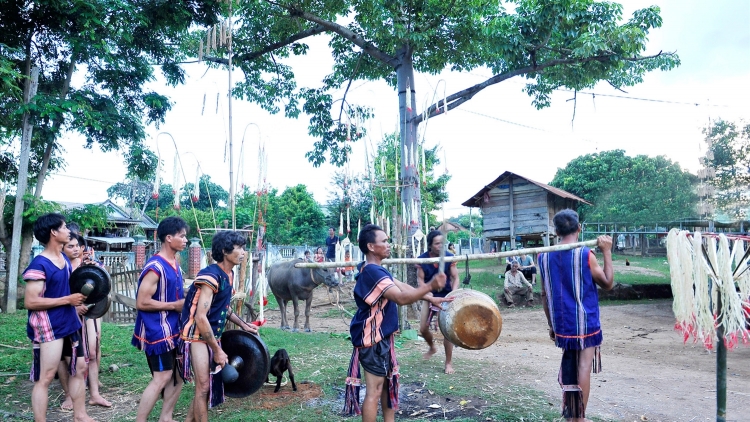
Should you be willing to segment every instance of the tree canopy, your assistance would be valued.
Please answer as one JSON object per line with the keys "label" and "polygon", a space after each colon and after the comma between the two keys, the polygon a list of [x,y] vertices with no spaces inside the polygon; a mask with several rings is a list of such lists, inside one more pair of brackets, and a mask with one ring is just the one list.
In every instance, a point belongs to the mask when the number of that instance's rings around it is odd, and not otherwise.
{"label": "tree canopy", "polygon": [[712,192],[704,192],[715,203],[717,211],[731,219],[747,219],[747,213],[750,202],[750,124],[732,122],[719,119],[703,129],[707,146],[707,155],[705,163],[713,171],[711,175],[703,175],[708,185],[713,186]]}
{"label": "tree canopy", "polygon": [[[418,147],[417,128],[421,122],[460,106],[488,87],[517,76],[527,78],[526,90],[536,108],[550,106],[550,93],[561,87],[577,90],[590,88],[602,80],[618,88],[636,85],[648,71],[673,69],[680,62],[674,53],[644,54],[649,31],[662,25],[659,7],[653,6],[635,11],[629,19],[623,20],[622,6],[616,3],[587,0],[519,0],[504,2],[493,0],[430,0],[399,2],[388,0],[358,1],[354,0],[320,1],[261,0],[242,4],[237,11],[239,26],[233,38],[235,54],[232,61],[244,72],[244,79],[233,90],[234,95],[256,103],[271,113],[284,112],[287,117],[298,117],[302,112],[310,116],[309,133],[317,139],[307,157],[316,167],[327,160],[342,166],[351,148],[351,142],[363,137],[364,130],[351,131],[351,126],[373,115],[368,107],[347,102],[346,92],[353,81],[385,80],[393,87],[399,101],[401,164],[401,201],[408,214],[409,234],[421,226],[421,219],[412,214],[421,212],[419,165],[411,154]],[[415,72],[436,74],[445,70],[469,71],[487,67],[494,75],[484,81],[451,94],[422,110],[417,109]],[[308,54],[307,38],[326,33],[335,63],[321,85],[298,87],[295,72],[286,58]],[[227,65],[226,57],[208,55],[204,60]],[[197,38],[188,48],[197,51]],[[342,98],[333,97],[341,90],[345,90]]]}
{"label": "tree canopy", "polygon": [[697,178],[664,156],[651,157],[643,155],[633,157],[627,156],[623,150],[613,150],[578,157],[568,163],[565,168],[558,169],[550,185],[565,190],[594,204],[591,206],[580,203],[578,210],[582,221],[617,222],[635,224],[643,224],[674,221],[695,216],[698,199],[695,189]]}
{"label": "tree canopy", "polygon": [[[76,132],[83,136],[86,148],[97,146],[104,152],[119,150],[126,161],[129,177],[147,178],[156,166],[156,156],[145,147],[145,125],[162,123],[172,104],[167,97],[146,87],[147,83],[155,79],[156,69],[160,69],[168,83],[173,85],[184,81],[183,70],[175,64],[185,57],[178,44],[194,23],[205,25],[215,23],[221,7],[220,2],[143,0],[137,2],[125,0],[43,0],[37,1],[7,0],[0,3],[0,146],[11,145],[21,137],[23,116],[27,115],[33,130],[30,148],[29,178],[34,200],[24,201],[27,211],[36,212],[35,201],[40,200],[45,179],[49,171],[64,169],[64,149],[60,142],[65,133]],[[27,104],[19,93],[28,89],[32,67],[39,67],[38,89],[35,98]],[[4,182],[14,184],[19,175],[17,158],[8,163],[3,153],[0,166],[5,167]],[[23,228],[20,268],[28,258],[32,237],[31,230]],[[10,234],[3,219],[0,223],[0,242],[11,243],[5,236]],[[27,192],[17,192],[25,199]]]}

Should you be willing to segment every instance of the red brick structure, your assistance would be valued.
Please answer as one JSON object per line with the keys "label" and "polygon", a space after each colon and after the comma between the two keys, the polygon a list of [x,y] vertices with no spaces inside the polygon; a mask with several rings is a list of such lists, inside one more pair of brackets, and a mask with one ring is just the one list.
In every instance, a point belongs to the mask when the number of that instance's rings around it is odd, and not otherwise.
{"label": "red brick structure", "polygon": [[134,236],[135,242],[132,249],[135,254],[135,269],[140,271],[144,266],[146,262],[146,246],[144,242],[144,236]]}
{"label": "red brick structure", "polygon": [[201,268],[201,247],[199,238],[192,238],[189,247],[188,278],[192,279],[196,277]]}

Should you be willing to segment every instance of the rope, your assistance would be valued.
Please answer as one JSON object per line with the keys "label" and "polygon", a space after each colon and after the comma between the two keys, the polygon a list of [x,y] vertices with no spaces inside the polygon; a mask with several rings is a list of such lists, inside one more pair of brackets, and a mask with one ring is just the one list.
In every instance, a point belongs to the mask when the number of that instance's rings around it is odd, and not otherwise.
{"label": "rope", "polygon": [[[282,387],[287,385],[288,381],[288,379],[286,375],[283,375],[283,380],[280,385]],[[276,384],[276,382],[272,382],[269,380],[264,383],[265,386],[275,386]]]}
{"label": "rope", "polygon": [[340,303],[340,288],[339,286],[335,292],[336,302],[335,304],[331,297],[331,289],[328,290],[328,296],[330,304],[339,309],[340,313],[340,317],[346,326],[350,326],[351,320],[347,321],[344,316],[345,313],[352,319],[354,315],[345,309]]}

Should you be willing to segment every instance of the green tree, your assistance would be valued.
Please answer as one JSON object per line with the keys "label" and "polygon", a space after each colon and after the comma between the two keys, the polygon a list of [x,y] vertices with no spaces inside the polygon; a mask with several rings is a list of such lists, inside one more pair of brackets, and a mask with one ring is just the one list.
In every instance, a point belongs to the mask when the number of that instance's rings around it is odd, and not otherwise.
{"label": "green tree", "polygon": [[618,222],[636,224],[642,224],[673,221],[694,216],[697,199],[695,188],[697,178],[664,156],[651,157],[643,155],[628,157],[623,150],[613,150],[578,157],[569,162],[564,169],[558,169],[550,185],[565,190],[593,203],[591,206],[583,204],[579,205],[578,210],[582,221]]}
{"label": "green tree", "polygon": [[[208,24],[215,22],[220,3],[216,2],[168,2],[157,0],[130,1],[124,0],[44,0],[31,2],[24,0],[7,0],[0,3],[0,47],[3,59],[0,65],[0,80],[7,82],[13,75],[23,74],[24,78],[17,78],[15,92],[21,91],[29,84],[32,66],[40,69],[38,90],[33,102],[27,104],[18,96],[4,96],[0,101],[0,142],[11,142],[20,137],[22,116],[28,113],[32,127],[30,175],[34,198],[40,199],[45,178],[50,171],[62,168],[64,161],[59,141],[67,131],[82,133],[87,149],[96,145],[104,152],[120,150],[127,163],[129,176],[147,177],[146,172],[156,164],[155,155],[147,152],[144,144],[146,124],[162,122],[171,105],[168,98],[145,87],[153,79],[155,66],[160,64],[162,73],[171,85],[184,81],[183,72],[175,63],[183,58],[178,42],[193,23]],[[28,260],[32,237],[27,230],[22,239],[19,268],[23,268]],[[74,85],[74,75],[84,83]],[[11,233],[2,226],[0,235]],[[11,241],[0,239],[5,246]]]}
{"label": "green tree", "polygon": [[95,204],[87,204],[79,208],[71,208],[65,211],[64,213],[69,221],[76,222],[79,226],[82,232],[82,233],[90,229],[102,229],[109,226],[108,219],[109,210],[106,206]]}
{"label": "green tree", "polygon": [[267,226],[266,241],[278,244],[312,244],[323,241],[326,234],[325,217],[320,206],[308,191],[305,185],[300,184],[286,189],[278,196],[269,193],[268,213],[266,218]]}
{"label": "green tree", "polygon": [[483,218],[481,214],[461,214],[459,215],[448,219],[449,221],[457,223],[466,228],[469,229],[474,236],[480,236],[483,231]]}
{"label": "green tree", "polygon": [[338,171],[334,176],[326,207],[329,215],[325,221],[326,227],[333,227],[338,235],[338,230],[340,223],[340,219],[343,214],[344,221],[344,231],[346,236],[346,226],[347,204],[349,207],[349,215],[351,232],[348,236],[352,242],[356,242],[358,221],[363,225],[370,223],[370,212],[373,201],[373,194],[372,185],[369,179],[363,175],[359,175],[352,177],[345,177],[344,173]]}
{"label": "green tree", "polygon": [[[234,35],[234,63],[244,72],[244,80],[234,88],[234,95],[256,103],[273,113],[283,110],[286,116],[297,117],[303,112],[310,115],[309,133],[318,139],[307,156],[316,167],[328,159],[335,164],[343,164],[351,146],[348,141],[362,138],[361,131],[349,131],[346,123],[371,116],[369,109],[333,97],[335,91],[347,87],[355,80],[385,80],[394,88],[399,99],[400,145],[402,158],[417,148],[417,126],[427,118],[435,117],[468,101],[485,88],[517,76],[528,79],[525,90],[538,108],[549,106],[551,92],[561,86],[576,90],[592,87],[601,80],[619,88],[639,83],[647,72],[658,69],[669,70],[680,62],[673,52],[643,56],[649,31],[662,25],[660,10],[655,6],[639,10],[627,21],[622,20],[622,6],[616,3],[587,0],[515,0],[507,7],[495,0],[433,0],[398,2],[387,0],[355,1],[308,1],[266,0],[244,3],[237,13],[242,24]],[[488,67],[494,75],[485,81],[452,94],[422,110],[417,109],[415,72],[436,74],[446,69],[468,71]],[[293,55],[304,55],[310,50],[304,39],[323,33],[329,34],[334,63],[332,71],[318,87],[297,87],[294,70],[283,60]],[[420,201],[418,165],[402,159],[400,172],[401,200],[407,204]],[[422,225],[409,208],[410,233]],[[209,61],[226,64],[228,59],[221,57],[205,57]]]}
{"label": "green tree", "polygon": [[186,183],[182,190],[181,203],[183,208],[188,209],[193,206],[197,209],[209,211],[213,208],[224,208],[228,202],[229,193],[223,187],[213,182],[209,175],[205,174],[200,177],[199,188],[199,197],[196,199],[193,194],[194,188],[194,183]]}
{"label": "green tree", "polygon": [[747,209],[750,204],[750,124],[736,123],[719,119],[703,129],[708,148],[708,155],[705,163],[715,171],[715,176],[707,179],[709,185],[713,186],[715,192],[712,199],[715,203],[717,211],[727,215],[730,219],[747,218]]}
{"label": "green tree", "polygon": [[[170,206],[160,211],[157,219],[153,211],[148,214],[158,222],[165,218],[173,216],[178,216],[185,220],[189,228],[188,233],[189,238],[195,237],[202,238],[204,247],[210,247],[212,237],[215,231],[204,231],[201,236],[201,229],[208,229],[217,227],[214,221],[214,214],[209,210],[176,209]],[[219,227],[222,227],[219,223]]]}
{"label": "green tree", "polygon": [[[394,133],[387,135],[378,145],[371,172],[372,176],[359,175],[347,181],[347,186],[345,190],[343,173],[338,173],[334,178],[333,187],[327,205],[329,216],[327,223],[333,227],[338,228],[341,212],[346,217],[346,205],[350,205],[350,218],[353,236],[356,236],[357,221],[361,220],[363,224],[370,222],[370,213],[373,202],[376,215],[384,214],[392,219],[392,207],[396,205],[398,214],[402,214],[401,198],[396,189],[396,168],[401,159],[398,134]],[[438,157],[439,145],[424,150],[425,164],[425,173],[420,181],[421,212],[431,213],[448,200],[446,186],[450,178],[449,174],[435,175],[435,168],[440,162]],[[421,146],[416,153],[421,154]],[[417,218],[424,218],[420,214]]]}

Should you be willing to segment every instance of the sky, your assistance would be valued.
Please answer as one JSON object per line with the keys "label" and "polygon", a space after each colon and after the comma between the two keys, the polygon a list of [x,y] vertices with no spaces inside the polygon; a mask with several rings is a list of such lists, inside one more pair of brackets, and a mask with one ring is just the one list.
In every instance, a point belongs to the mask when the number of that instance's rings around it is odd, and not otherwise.
{"label": "sky", "polygon": [[[614,149],[624,149],[628,155],[664,155],[694,173],[705,150],[701,129],[713,119],[737,120],[750,117],[750,0],[627,0],[623,3],[625,20],[636,10],[654,4],[660,6],[664,25],[650,34],[647,54],[676,50],[683,64],[672,71],[647,73],[643,83],[620,92],[605,84],[599,84],[587,94],[578,93],[574,116],[573,92],[556,91],[550,108],[537,110],[523,91],[524,79],[514,78],[488,88],[460,107],[428,121],[424,133],[427,147],[439,145],[442,162],[435,171],[447,171],[453,176],[447,186],[449,201],[445,206],[445,216],[469,213],[461,204],[507,170],[547,184],[559,169],[578,156]],[[163,181],[172,184],[175,144],[188,182],[194,182],[198,164],[213,180],[229,190],[227,72],[190,63],[186,84],[172,89],[157,81],[150,87],[170,97],[174,105],[162,126],[148,128],[148,145],[159,152],[164,164]],[[305,156],[316,140],[307,134],[308,118],[288,119],[280,115],[271,115],[252,103],[235,99],[232,104],[235,175],[243,175],[237,181],[253,188],[258,185],[258,146],[263,141],[267,156],[267,183],[279,189],[304,183],[322,205],[331,196],[331,180],[336,168],[327,164],[315,169]],[[83,149],[84,138],[70,133],[62,141],[68,168],[47,178],[42,195],[47,200],[88,203],[105,201],[108,187],[124,179],[125,167],[120,154]],[[376,145],[383,135],[396,131],[398,108],[396,92],[383,82],[354,82],[346,100],[372,107],[376,116],[365,124],[370,142]],[[435,94],[438,98],[466,88],[492,76],[486,68],[461,73],[446,71],[438,75],[417,75],[414,85],[417,93],[418,112]],[[311,38],[309,55],[288,59],[297,74],[298,86],[318,87],[321,79],[331,71],[332,61],[325,37]],[[355,173],[365,172],[363,143],[354,145],[350,166]],[[242,72],[233,72],[236,81]]]}

